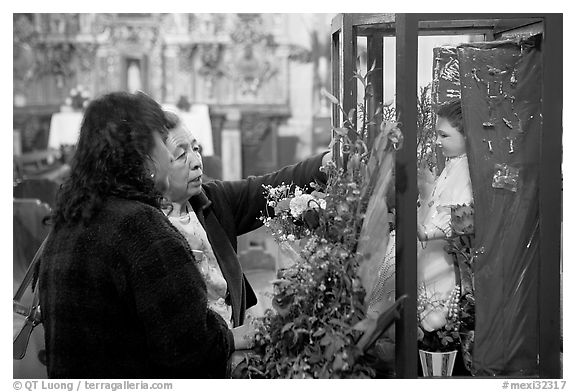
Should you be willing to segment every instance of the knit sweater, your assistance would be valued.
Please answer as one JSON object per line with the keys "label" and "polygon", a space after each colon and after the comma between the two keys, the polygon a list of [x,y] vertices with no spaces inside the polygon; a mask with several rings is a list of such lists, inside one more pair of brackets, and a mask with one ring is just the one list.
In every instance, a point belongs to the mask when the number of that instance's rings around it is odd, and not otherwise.
{"label": "knit sweater", "polygon": [[90,223],[58,228],[46,245],[40,267],[40,302],[45,332],[48,375],[53,378],[201,378],[222,377],[226,375],[227,360],[234,348],[233,335],[222,318],[207,308],[206,288],[185,240],[157,208],[135,201],[111,198]]}

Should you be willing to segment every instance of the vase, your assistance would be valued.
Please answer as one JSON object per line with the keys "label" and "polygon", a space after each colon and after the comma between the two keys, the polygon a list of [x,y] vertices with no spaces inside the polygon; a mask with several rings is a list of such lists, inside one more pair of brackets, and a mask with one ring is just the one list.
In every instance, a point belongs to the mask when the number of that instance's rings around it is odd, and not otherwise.
{"label": "vase", "polygon": [[452,375],[455,359],[458,351],[456,350],[448,352],[431,352],[423,350],[419,350],[419,354],[424,377],[448,377]]}

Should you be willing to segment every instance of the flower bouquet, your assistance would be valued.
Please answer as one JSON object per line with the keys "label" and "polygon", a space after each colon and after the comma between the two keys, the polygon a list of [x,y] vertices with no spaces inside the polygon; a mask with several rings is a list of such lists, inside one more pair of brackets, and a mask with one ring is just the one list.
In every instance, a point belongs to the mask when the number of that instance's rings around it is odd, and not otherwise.
{"label": "flower bouquet", "polygon": [[[275,212],[261,218],[276,240],[293,251],[295,263],[287,268],[278,272],[278,279],[274,281],[273,309],[268,309],[263,318],[255,320],[258,331],[256,335],[254,353],[247,355],[234,371],[234,377],[263,378],[367,378],[376,376],[364,352],[380,331],[376,327],[360,329],[361,321],[365,320],[366,308],[365,301],[366,291],[358,274],[359,266],[365,257],[357,251],[365,215],[375,181],[369,174],[375,172],[373,157],[391,154],[402,140],[396,121],[382,121],[374,150],[368,152],[363,131],[370,121],[365,121],[360,130],[356,132],[355,121],[346,115],[343,128],[335,129],[335,138],[345,156],[343,161],[329,162],[320,169],[327,174],[328,182],[323,190],[316,184],[310,184],[310,189],[302,189],[286,184],[274,188],[266,187],[264,191],[268,202]],[[395,319],[389,315],[387,323],[376,323],[380,329],[385,328]],[[344,112],[336,99],[330,95],[330,99]]]}
{"label": "flower bouquet", "polygon": [[265,215],[260,218],[280,247],[282,251],[290,257],[293,263],[300,260],[301,245],[319,225],[319,213],[326,207],[325,194],[319,191],[320,187],[316,183],[311,183],[310,187],[315,190],[310,194],[300,187],[283,183],[279,187],[264,186],[264,190],[267,201],[267,205],[273,209],[274,213],[270,215],[267,210]]}
{"label": "flower bouquet", "polygon": [[354,327],[364,316],[364,291],[355,272],[360,261],[355,251],[358,233],[362,222],[360,191],[357,182],[350,180],[359,173],[344,174],[331,162],[321,169],[327,172],[329,180],[325,193],[316,189],[312,194],[303,193],[301,189],[285,185],[275,188],[267,188],[268,205],[274,208],[275,216],[263,216],[264,223],[279,242],[287,245],[297,257],[294,264],[278,272],[278,278],[274,283],[273,311],[268,309],[263,319],[257,320],[260,332],[256,336],[256,355],[250,357],[236,369],[245,377],[288,378],[361,378],[373,376],[373,371],[362,359],[362,351],[355,345],[361,335]]}

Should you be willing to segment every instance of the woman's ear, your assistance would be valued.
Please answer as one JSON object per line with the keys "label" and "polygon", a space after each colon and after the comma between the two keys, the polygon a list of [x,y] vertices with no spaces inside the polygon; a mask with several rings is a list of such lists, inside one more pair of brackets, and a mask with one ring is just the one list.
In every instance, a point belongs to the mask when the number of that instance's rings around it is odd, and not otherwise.
{"label": "woman's ear", "polygon": [[169,183],[169,174],[171,170],[173,159],[172,155],[168,150],[166,146],[158,134],[155,134],[155,145],[151,153],[146,161],[146,168],[156,188],[159,192],[163,193],[168,189]]}

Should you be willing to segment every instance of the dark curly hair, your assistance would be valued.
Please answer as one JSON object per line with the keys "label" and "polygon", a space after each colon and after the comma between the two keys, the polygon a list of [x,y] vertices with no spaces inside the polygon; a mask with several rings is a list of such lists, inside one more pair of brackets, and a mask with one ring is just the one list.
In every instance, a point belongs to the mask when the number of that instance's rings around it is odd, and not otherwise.
{"label": "dark curly hair", "polygon": [[85,112],[75,153],[71,163],[70,175],[58,193],[55,210],[51,220],[55,227],[87,222],[99,212],[107,198],[113,196],[140,201],[160,208],[161,194],[154,188],[154,183],[150,176],[149,166],[150,154],[154,147],[154,132],[159,132],[164,141],[167,135],[166,122],[162,109],[158,103],[144,93],[113,92],[102,96],[90,102]]}
{"label": "dark curly hair", "polygon": [[444,103],[440,105],[436,113],[437,117],[441,117],[447,119],[451,126],[457,129],[460,133],[464,134],[463,117],[462,112],[461,99],[455,99]]}

